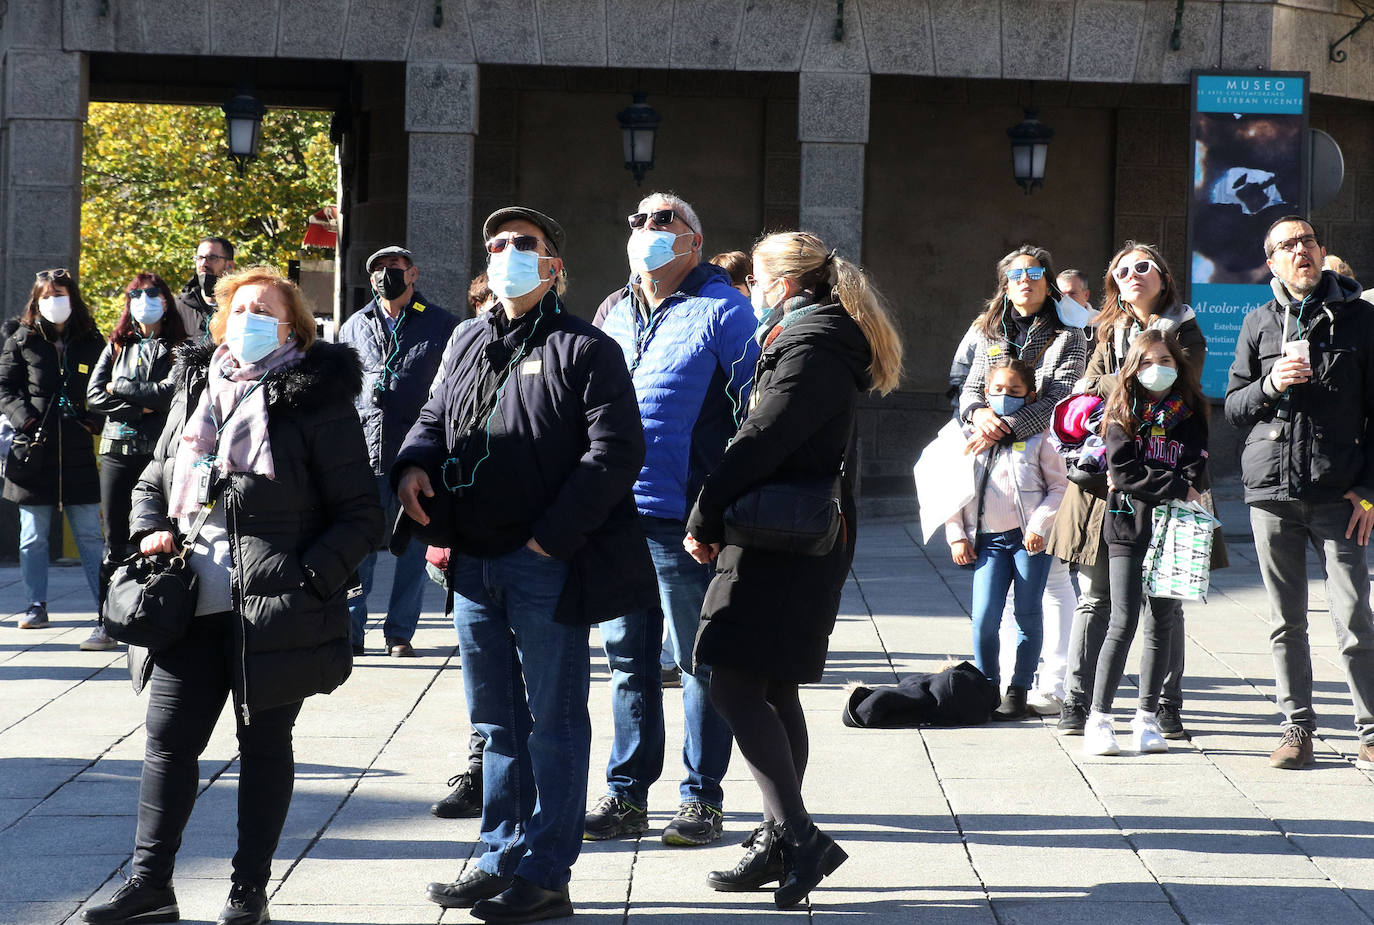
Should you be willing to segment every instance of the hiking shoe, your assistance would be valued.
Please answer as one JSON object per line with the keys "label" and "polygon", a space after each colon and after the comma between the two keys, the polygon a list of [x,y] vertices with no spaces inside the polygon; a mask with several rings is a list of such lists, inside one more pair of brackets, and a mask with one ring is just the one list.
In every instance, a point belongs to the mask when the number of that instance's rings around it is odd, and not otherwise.
{"label": "hiking shoe", "polygon": [[1066,700],[1063,705],[1056,728],[1057,734],[1067,736],[1076,736],[1083,735],[1089,710],[1084,706],[1080,705],[1074,701]]}
{"label": "hiking shoe", "polygon": [[46,627],[49,623],[49,617],[44,603],[36,602],[30,604],[25,613],[17,623],[19,629],[33,629]]}
{"label": "hiking shoe", "polygon": [[79,644],[79,649],[83,651],[108,651],[117,647],[118,643],[107,634],[103,626],[97,625],[88,638]]}
{"label": "hiking shoe", "polygon": [[1064,701],[1052,692],[1032,691],[1028,696],[1026,702],[1026,710],[1033,715],[1044,717],[1051,716],[1061,716]]}
{"label": "hiking shoe", "polygon": [[1366,742],[1361,744],[1357,753],[1355,764],[1357,768],[1374,771],[1374,742]]}
{"label": "hiking shoe", "polygon": [[1027,695],[1026,688],[1015,685],[1009,685],[1002,699],[1000,704],[992,714],[991,718],[996,721],[1009,721],[1022,718],[1026,715]]}
{"label": "hiking shoe", "polygon": [[1091,713],[1085,725],[1084,734],[1084,754],[1091,756],[1114,756],[1119,754],[1119,747],[1114,733],[1111,715],[1103,713]]}
{"label": "hiking shoe", "polygon": [[1131,723],[1133,745],[1136,752],[1141,754],[1158,753],[1168,752],[1168,745],[1153,714],[1137,712]]}
{"label": "hiking shoe", "polygon": [[648,817],[646,808],[636,807],[616,796],[608,794],[599,799],[590,812],[586,814],[584,822],[584,840],[598,841],[630,835],[638,835],[648,831]]}
{"label": "hiking shoe", "polygon": [[217,925],[266,925],[270,920],[268,909],[267,896],[263,888],[254,884],[236,881],[232,883],[226,903],[220,913]]}
{"label": "hiking shoe", "polygon": [[707,876],[707,886],[716,891],[736,892],[756,890],[769,883],[780,882],[785,873],[780,844],[774,823],[765,821],[753,830],[741,845],[747,849],[744,856],[733,869],[726,871],[710,871]]}
{"label": "hiking shoe", "polygon": [[1298,769],[1315,764],[1314,751],[1311,732],[1302,727],[1291,725],[1284,727],[1283,735],[1279,746],[1271,753],[1270,760],[1271,767],[1283,769]]}
{"label": "hiking shoe", "polygon": [[1190,735],[1184,727],[1181,720],[1180,710],[1177,706],[1161,703],[1156,710],[1155,718],[1162,736],[1166,739],[1173,740],[1190,740]]}
{"label": "hiking shoe", "polygon": [[430,812],[438,818],[473,818],[480,817],[482,810],[482,780],[480,772],[467,771],[448,779],[448,785],[453,788],[451,793],[430,807]]}
{"label": "hiking shoe", "polygon": [[161,923],[179,921],[179,910],[172,886],[157,887],[138,876],[134,876],[121,885],[105,903],[86,908],[82,913],[81,920],[92,925],[125,925],[131,923]]}
{"label": "hiking shoe", "polygon": [[662,840],[664,844],[672,846],[697,846],[709,844],[721,838],[723,829],[723,814],[721,810],[712,807],[700,801],[693,800],[682,803],[677,812],[662,833]]}

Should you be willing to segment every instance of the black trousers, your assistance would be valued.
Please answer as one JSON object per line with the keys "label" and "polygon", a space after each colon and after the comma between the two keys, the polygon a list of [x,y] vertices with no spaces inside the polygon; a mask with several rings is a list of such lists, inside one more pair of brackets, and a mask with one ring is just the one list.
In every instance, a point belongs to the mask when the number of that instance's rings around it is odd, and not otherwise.
{"label": "black trousers", "polygon": [[132,492],[141,473],[151,459],[150,455],[101,454],[99,480],[100,478],[101,505],[106,535],[107,558],[123,559],[134,552],[129,546],[129,524],[132,501]]}
{"label": "black trousers", "polygon": [[[234,614],[228,612],[195,617],[186,638],[154,657],[146,722],[147,740],[141,780],[133,873],[157,885],[170,884],[182,834],[194,806],[200,776],[198,762],[231,691],[231,665],[237,657],[233,628]],[[294,784],[292,730],[302,702],[253,712],[247,727],[235,710],[239,748],[238,825],[237,849],[232,862],[232,879],[266,888],[270,878],[270,867],[288,811]]]}

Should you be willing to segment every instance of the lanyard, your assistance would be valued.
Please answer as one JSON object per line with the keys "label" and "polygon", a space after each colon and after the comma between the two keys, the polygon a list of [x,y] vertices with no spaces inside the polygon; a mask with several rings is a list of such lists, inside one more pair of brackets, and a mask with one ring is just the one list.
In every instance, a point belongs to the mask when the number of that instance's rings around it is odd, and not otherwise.
{"label": "lanyard", "polygon": [[[268,370],[243,394],[233,406],[221,423],[216,412],[216,403],[212,395],[210,396],[209,405],[209,412],[212,420],[215,424],[215,447],[217,451],[221,434],[229,422],[246,400],[265,380],[272,370]],[[218,460],[217,454],[211,453],[202,456],[196,460],[195,465],[202,465],[211,466]]]}

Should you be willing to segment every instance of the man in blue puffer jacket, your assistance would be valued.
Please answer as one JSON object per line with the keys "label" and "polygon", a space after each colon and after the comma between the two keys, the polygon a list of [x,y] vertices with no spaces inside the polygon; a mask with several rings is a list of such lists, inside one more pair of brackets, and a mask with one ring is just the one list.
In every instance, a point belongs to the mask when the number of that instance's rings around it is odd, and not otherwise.
{"label": "man in blue puffer jacket", "polygon": [[[345,321],[340,330],[339,342],[353,347],[363,363],[364,386],[354,402],[361,421],[389,530],[400,507],[387,476],[404,440],[426,400],[447,341],[457,322],[453,314],[425,299],[416,288],[419,272],[409,250],[393,244],[370,255],[364,263],[375,298]],[[419,620],[425,583],[425,545],[412,540],[398,556],[383,629],[387,655],[408,658],[415,655],[411,642]],[[363,593],[349,600],[354,655],[363,655],[368,597],[372,588],[377,555],[374,551],[358,568]]]}
{"label": "man in blue puffer jacket", "polygon": [[626,287],[605,299],[594,322],[621,346],[634,381],[647,447],[646,459],[633,491],[658,576],[660,606],[602,623],[601,634],[612,673],[614,737],[607,773],[608,791],[586,816],[584,838],[602,840],[647,831],[647,791],[662,773],[665,743],[659,654],[666,616],[673,655],[682,672],[685,719],[683,758],[687,773],[680,787],[681,806],[661,836],[668,845],[705,845],[721,837],[723,780],[731,754],[731,732],[709,702],[710,666],[693,665],[693,650],[702,604],[713,569],[696,563],[684,550],[685,520],[707,474],[718,464],[739,423],[758,352],[754,311],[723,270],[701,260],[702,226],[692,207],[673,194],[653,193],[630,218],[629,261],[633,275]]}

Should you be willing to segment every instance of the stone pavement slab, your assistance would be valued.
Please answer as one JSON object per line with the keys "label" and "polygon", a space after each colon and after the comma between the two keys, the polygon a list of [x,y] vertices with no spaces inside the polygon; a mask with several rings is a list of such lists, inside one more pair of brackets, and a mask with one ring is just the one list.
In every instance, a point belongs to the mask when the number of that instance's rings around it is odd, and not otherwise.
{"label": "stone pavement slab", "polygon": [[[678,803],[681,691],[666,691],[668,750],[664,776],[650,791],[651,832],[639,839],[585,844],[571,887],[579,921],[592,925],[691,921],[735,925],[813,919],[942,925],[1030,925],[1116,921],[1146,925],[1289,922],[1374,923],[1374,774],[1355,769],[1351,708],[1318,574],[1311,572],[1314,671],[1322,723],[1315,769],[1288,773],[1267,767],[1277,730],[1265,600],[1242,505],[1222,499],[1233,568],[1216,573],[1208,603],[1187,606],[1188,664],[1184,717],[1194,737],[1164,755],[1085,758],[1081,739],[1056,735],[1053,718],[962,729],[855,730],[838,722],[849,684],[879,685],[970,656],[970,574],[952,565],[943,542],[921,545],[915,524],[897,520],[864,521],[824,680],[801,691],[812,740],[805,796],[819,823],[843,842],[851,858],[796,911],[776,913],[768,894],[716,894],[703,885],[707,870],[732,867],[761,809],[758,791],[737,754],[727,776],[726,837],[705,849],[669,849],[657,837]],[[426,902],[425,883],[456,878],[479,850],[476,820],[435,820],[427,810],[465,763],[467,729],[460,662],[437,588],[428,588],[413,660],[380,656],[380,620],[369,628],[371,650],[340,691],[308,701],[296,728],[297,785],[273,871],[272,915],[279,923],[467,923],[472,916]],[[109,895],[131,853],[146,704],[129,688],[122,653],[82,653],[76,647],[89,631],[91,602],[78,568],[53,568],[51,628],[21,632],[6,615],[22,607],[16,567],[0,572],[0,924],[76,923],[81,907]],[[232,720],[223,716],[201,760],[201,793],[180,853],[176,884],[185,922],[212,922],[226,893],[237,803],[238,767]],[[593,633],[593,738],[588,800],[599,796],[610,743],[608,671]],[[1123,736],[1135,692],[1136,654],[1118,696],[1118,730]],[[382,564],[377,587],[388,587],[391,566]]]}

